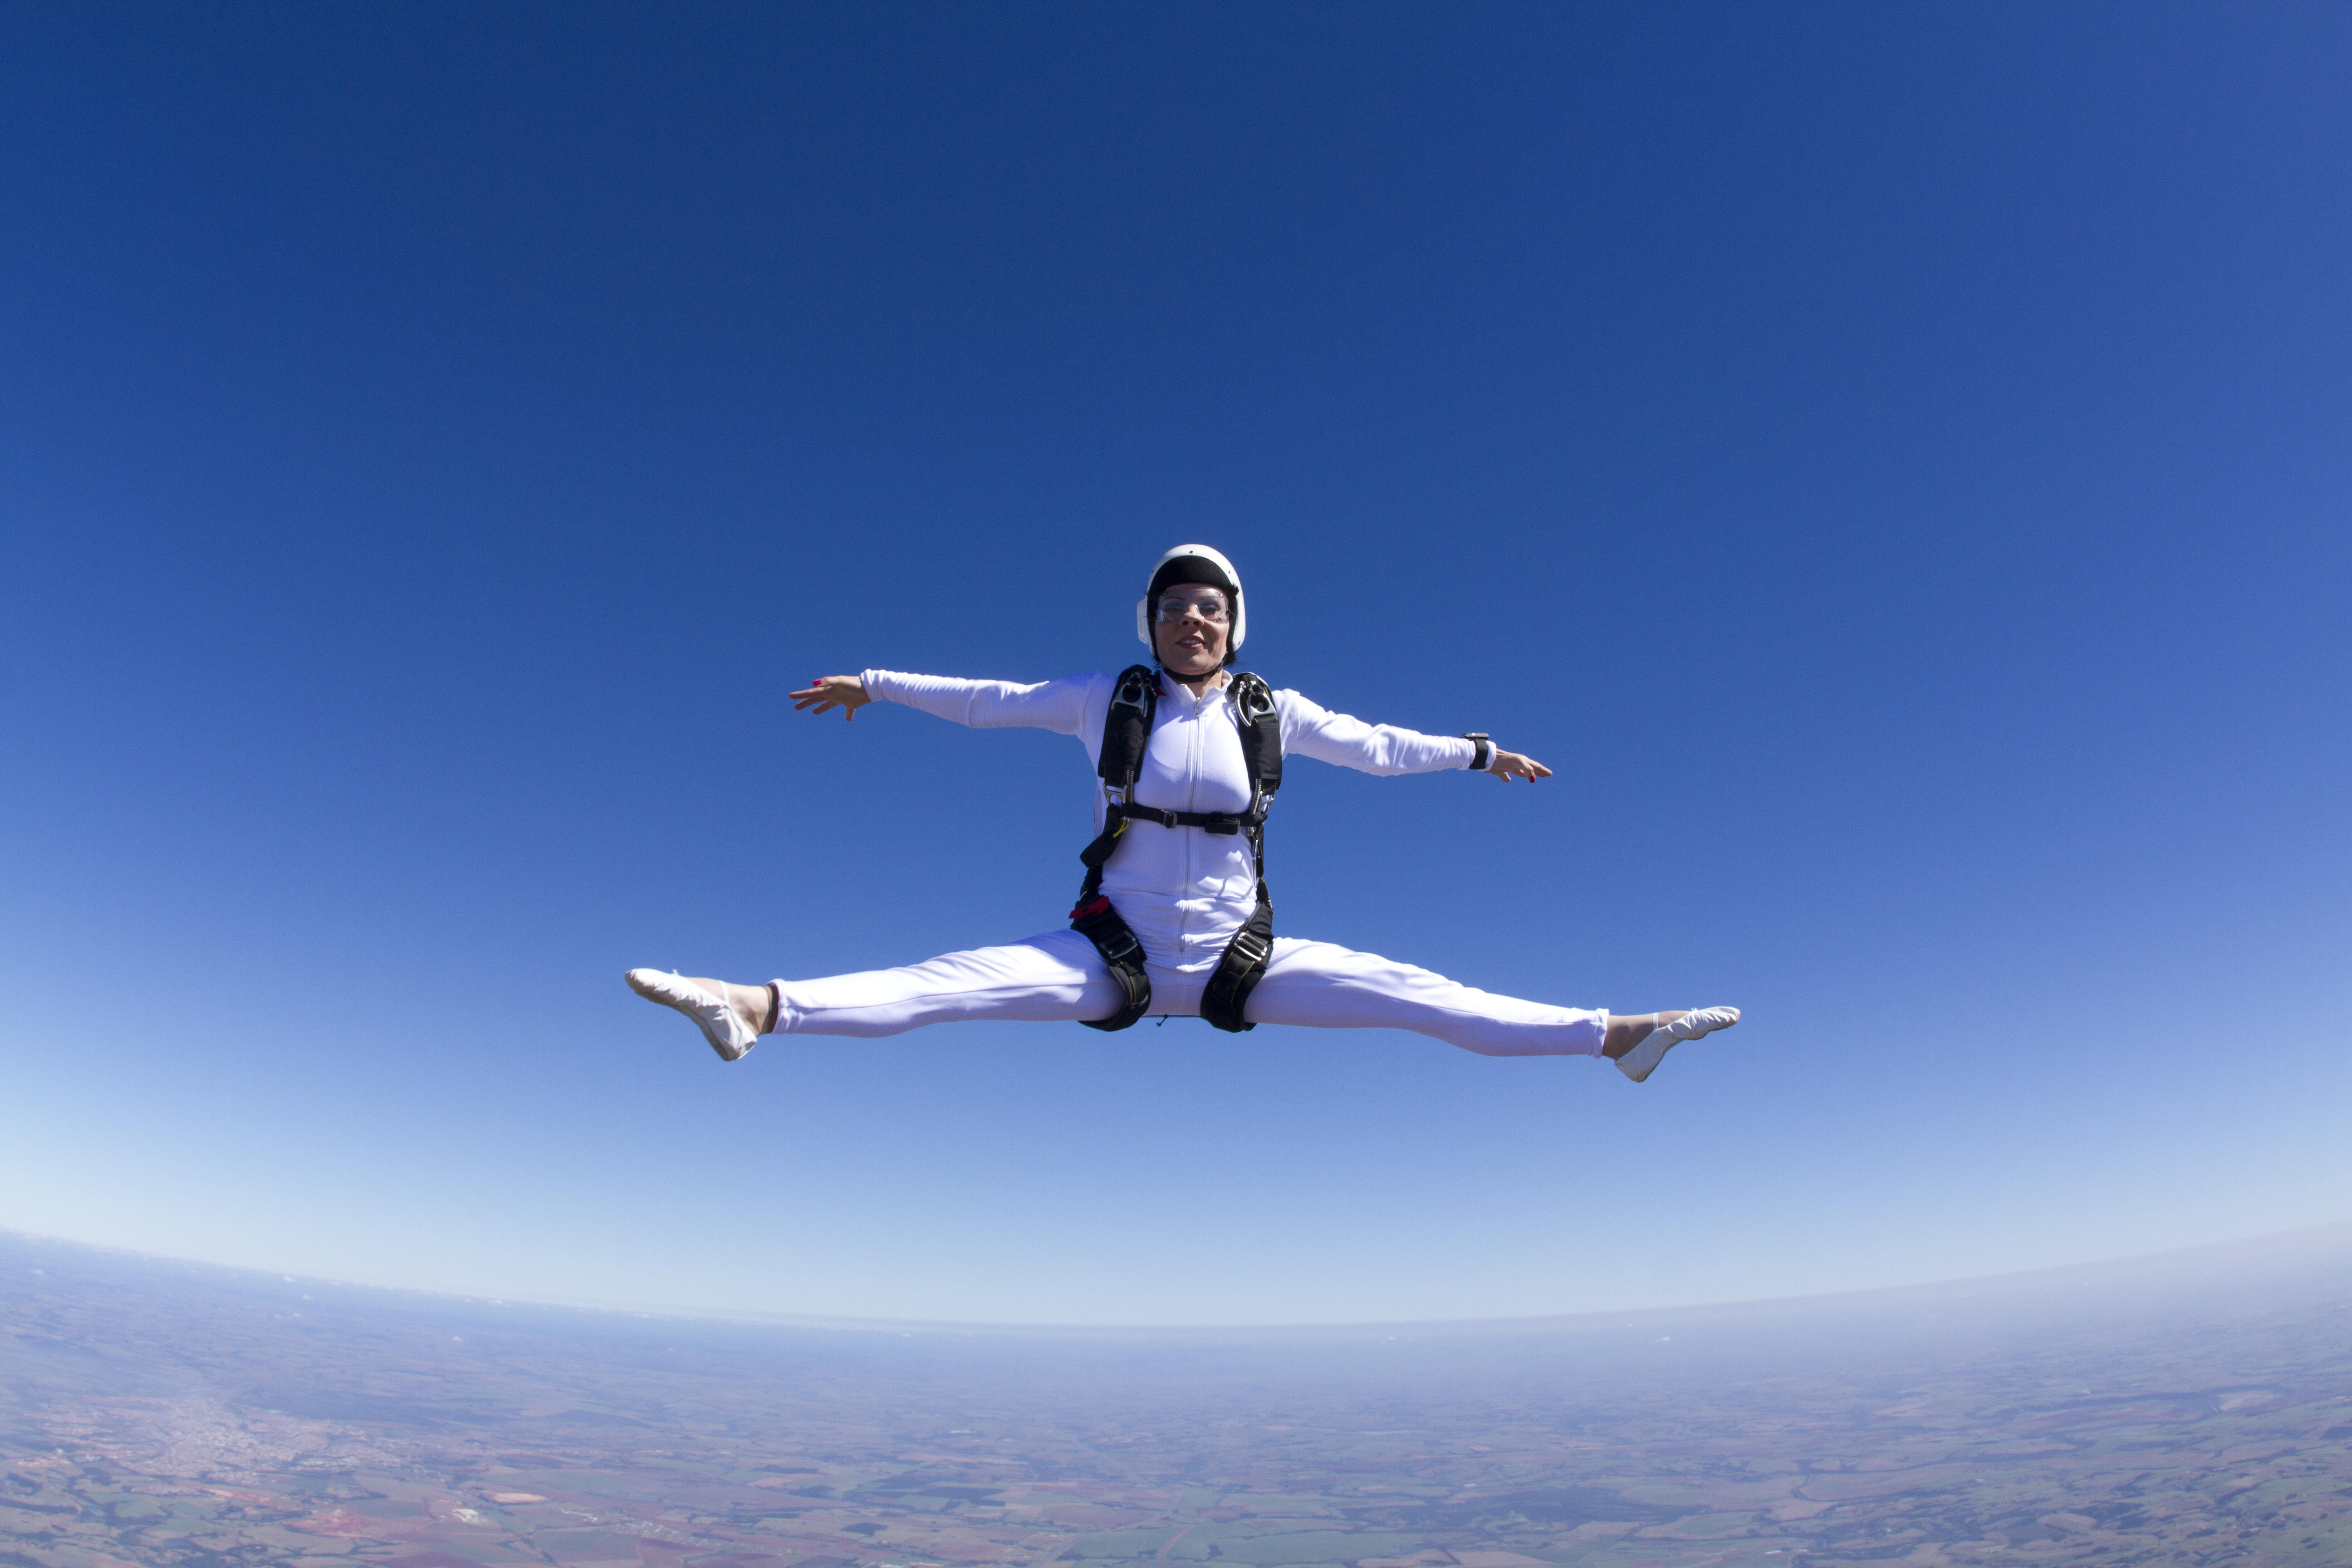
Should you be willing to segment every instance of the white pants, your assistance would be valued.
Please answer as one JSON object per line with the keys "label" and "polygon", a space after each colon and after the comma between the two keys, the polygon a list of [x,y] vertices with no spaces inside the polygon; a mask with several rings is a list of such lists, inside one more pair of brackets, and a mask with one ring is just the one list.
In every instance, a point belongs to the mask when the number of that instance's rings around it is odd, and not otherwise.
{"label": "white pants", "polygon": [[[971,1020],[1055,1022],[1106,1018],[1118,1010],[1124,995],[1087,939],[1065,929],[1004,945],[950,953],[912,965],[802,981],[777,981],[782,1000],[777,1033],[881,1037],[935,1023]],[[1321,942],[1277,937],[1266,971],[1244,1007],[1249,1022],[1325,1027],[1392,1027],[1416,1032],[1487,1056],[1599,1055],[1609,1014],[1533,1003],[1467,987],[1423,969]],[[1150,1016],[1195,1016],[1212,969],[1176,972],[1154,962],[1146,965],[1152,989]]]}

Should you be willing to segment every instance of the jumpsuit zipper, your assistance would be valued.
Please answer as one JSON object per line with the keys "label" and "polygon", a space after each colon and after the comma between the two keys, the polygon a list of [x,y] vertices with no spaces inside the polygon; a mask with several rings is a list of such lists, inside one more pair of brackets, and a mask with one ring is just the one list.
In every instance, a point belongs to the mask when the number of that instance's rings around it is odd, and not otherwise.
{"label": "jumpsuit zipper", "polygon": [[[1180,952],[1189,958],[1194,946],[1191,905],[1199,889],[1197,857],[1201,829],[1179,828],[1184,836],[1184,884],[1178,896],[1181,913],[1177,942]],[[1198,791],[1202,764],[1201,753],[1202,716],[1212,696],[1209,689],[1198,695],[1184,693],[1191,698],[1191,710],[1187,726],[1187,794],[1183,811],[1199,811]]]}
{"label": "jumpsuit zipper", "polygon": [[[1197,829],[1179,829],[1185,837],[1185,885],[1180,896],[1181,907],[1187,910],[1180,935],[1180,948],[1189,958],[1193,945],[1190,904],[1197,889]],[[1199,716],[1202,698],[1192,696],[1192,711],[1187,726],[1188,776],[1185,811],[1199,810],[1197,793],[1201,762]]]}

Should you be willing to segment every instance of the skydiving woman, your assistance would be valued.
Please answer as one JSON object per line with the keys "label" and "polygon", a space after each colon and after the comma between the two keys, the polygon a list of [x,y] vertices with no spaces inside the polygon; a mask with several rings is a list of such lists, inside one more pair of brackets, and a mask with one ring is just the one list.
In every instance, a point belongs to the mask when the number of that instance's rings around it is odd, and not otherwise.
{"label": "skydiving woman", "polygon": [[1474,989],[1422,968],[1318,942],[1272,935],[1261,833],[1286,758],[1295,754],[1384,775],[1461,768],[1534,783],[1551,770],[1479,734],[1438,738],[1339,715],[1230,667],[1247,633],[1243,584],[1225,556],[1203,545],[1181,545],[1159,560],[1137,610],[1137,630],[1157,664],[1026,685],[876,671],[824,677],[790,696],[800,711],[854,713],[873,700],[893,701],[974,728],[1035,727],[1078,738],[1104,784],[1096,806],[1097,837],[1081,857],[1088,871],[1070,928],[898,968],[753,985],[635,968],[625,976],[633,990],[692,1018],[722,1059],[740,1060],[761,1035],[884,1037],[936,1023],[968,1020],[1075,1021],[1116,1030],[1147,1016],[1201,1016],[1229,1031],[1269,1024],[1409,1029],[1485,1056],[1603,1056],[1635,1083],[1646,1079],[1674,1046],[1738,1023],[1737,1007],[1623,1015],[1526,1001]]}

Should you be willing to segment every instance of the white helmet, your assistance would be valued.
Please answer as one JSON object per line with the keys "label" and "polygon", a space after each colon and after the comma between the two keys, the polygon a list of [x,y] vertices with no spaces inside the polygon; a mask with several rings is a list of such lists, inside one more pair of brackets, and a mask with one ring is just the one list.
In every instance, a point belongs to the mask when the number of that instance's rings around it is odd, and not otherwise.
{"label": "white helmet", "polygon": [[1144,596],[1137,605],[1137,630],[1139,640],[1154,650],[1152,603],[1166,587],[1179,583],[1200,583],[1222,588],[1231,596],[1232,622],[1227,647],[1228,658],[1241,649],[1245,635],[1245,613],[1241,581],[1232,564],[1221,552],[1206,545],[1183,544],[1168,551],[1156,563]]}

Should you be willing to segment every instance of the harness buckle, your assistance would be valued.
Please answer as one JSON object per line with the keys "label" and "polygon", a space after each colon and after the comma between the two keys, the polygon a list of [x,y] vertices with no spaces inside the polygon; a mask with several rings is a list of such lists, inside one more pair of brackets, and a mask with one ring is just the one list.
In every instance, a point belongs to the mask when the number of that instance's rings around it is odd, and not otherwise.
{"label": "harness buckle", "polygon": [[1150,698],[1156,694],[1155,689],[1139,677],[1131,677],[1118,684],[1111,706],[1144,710]]}

